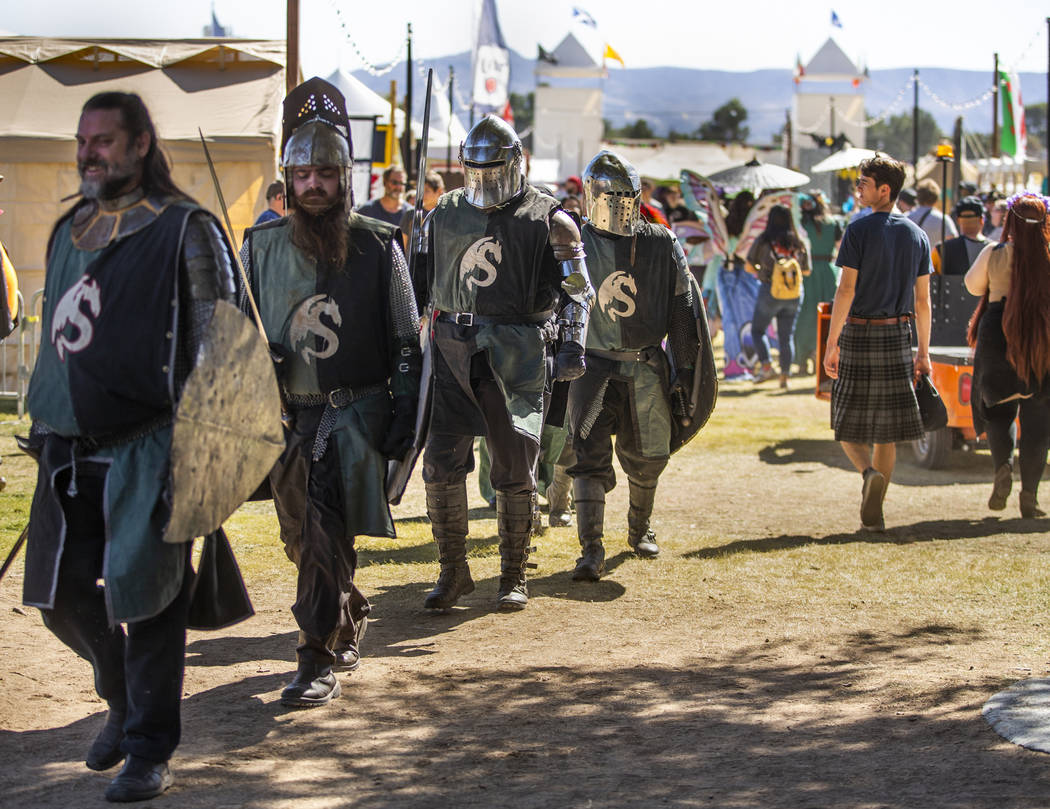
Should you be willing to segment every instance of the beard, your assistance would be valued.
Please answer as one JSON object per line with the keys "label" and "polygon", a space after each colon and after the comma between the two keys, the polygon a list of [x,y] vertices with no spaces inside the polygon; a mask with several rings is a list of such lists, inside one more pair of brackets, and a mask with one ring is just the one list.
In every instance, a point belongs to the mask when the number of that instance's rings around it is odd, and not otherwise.
{"label": "beard", "polygon": [[[122,159],[112,162],[96,159],[78,162],[78,172],[81,177],[80,193],[87,199],[112,199],[121,195],[128,183],[140,169],[143,161],[130,148]],[[90,178],[84,176],[89,168],[101,168],[103,172],[102,176]]]}
{"label": "beard", "polygon": [[317,210],[320,201],[307,196],[306,200],[296,200],[296,204],[289,216],[290,224],[290,236],[292,243],[325,269],[338,271],[343,269],[348,255],[349,243],[348,213],[346,200],[341,198],[333,204],[314,214],[309,209]]}

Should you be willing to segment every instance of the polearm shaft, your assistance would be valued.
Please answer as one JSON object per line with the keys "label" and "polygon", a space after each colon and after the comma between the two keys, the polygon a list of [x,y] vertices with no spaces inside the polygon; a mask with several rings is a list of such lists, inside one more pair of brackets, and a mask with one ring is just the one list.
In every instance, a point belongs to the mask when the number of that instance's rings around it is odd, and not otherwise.
{"label": "polearm shaft", "polygon": [[413,216],[412,242],[409,248],[409,261],[410,275],[415,283],[416,262],[421,249],[423,234],[422,222],[423,218],[422,210],[430,123],[433,68],[428,70],[421,144],[419,148],[415,206]]}
{"label": "polearm shaft", "polygon": [[215,167],[202,130],[198,128],[200,138],[224,220],[231,244],[234,248],[232,258],[239,272],[241,281],[244,287],[246,297],[250,305],[255,322],[264,340],[268,343],[267,335],[244,268],[241,263],[239,252],[236,247],[236,240]]}
{"label": "polearm shaft", "polygon": [[9,553],[3,564],[0,568],[0,582],[2,580],[14,561],[22,547],[25,543],[28,535],[29,525],[27,524],[13,547]]}

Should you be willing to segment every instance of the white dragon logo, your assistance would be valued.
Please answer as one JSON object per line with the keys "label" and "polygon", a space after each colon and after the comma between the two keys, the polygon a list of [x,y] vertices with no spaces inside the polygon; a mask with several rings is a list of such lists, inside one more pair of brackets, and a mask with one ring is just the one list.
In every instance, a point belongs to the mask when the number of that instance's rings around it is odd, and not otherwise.
{"label": "white dragon logo", "polygon": [[622,271],[615,271],[607,277],[601,285],[598,294],[598,302],[602,312],[614,321],[620,318],[629,318],[636,312],[636,305],[630,293],[637,294],[637,284],[631,275]]}
{"label": "white dragon logo", "polygon": [[[468,288],[472,285],[476,287],[486,287],[491,285],[497,277],[497,266],[502,262],[502,246],[494,237],[488,236],[478,240],[469,247],[464,254],[460,264],[459,276],[461,280],[465,279],[465,284]],[[475,270],[480,271],[481,277],[469,275]]]}
{"label": "white dragon logo", "polygon": [[[297,350],[302,343],[300,354],[305,363],[310,364],[313,357],[324,359],[335,354],[339,346],[339,342],[337,334],[320,321],[321,314],[326,315],[335,326],[341,325],[342,319],[338,305],[325,294],[317,294],[306,299],[296,310],[293,316],[289,334],[293,350]],[[321,337],[325,342],[325,348],[321,351],[315,350],[313,336]]]}
{"label": "white dragon logo", "polygon": [[[93,340],[93,326],[91,318],[81,309],[82,303],[87,303],[91,316],[97,318],[101,309],[99,284],[96,280],[83,276],[78,282],[68,289],[57,304],[53,316],[51,330],[51,342],[55,346],[60,361],[64,361],[66,353],[76,353],[85,349]],[[65,333],[67,325],[76,330],[76,337],[72,338]]]}

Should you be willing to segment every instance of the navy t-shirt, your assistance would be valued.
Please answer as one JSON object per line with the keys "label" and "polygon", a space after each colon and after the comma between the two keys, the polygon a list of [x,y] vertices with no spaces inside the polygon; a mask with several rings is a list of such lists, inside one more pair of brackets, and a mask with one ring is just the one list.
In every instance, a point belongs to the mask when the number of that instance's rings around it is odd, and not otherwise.
{"label": "navy t-shirt", "polygon": [[932,273],[929,239],[921,228],[901,214],[882,213],[870,214],[851,223],[846,228],[835,263],[839,266],[855,268],[858,273],[855,295],[849,312],[851,316],[873,318],[896,316],[914,312],[914,285],[918,276]]}

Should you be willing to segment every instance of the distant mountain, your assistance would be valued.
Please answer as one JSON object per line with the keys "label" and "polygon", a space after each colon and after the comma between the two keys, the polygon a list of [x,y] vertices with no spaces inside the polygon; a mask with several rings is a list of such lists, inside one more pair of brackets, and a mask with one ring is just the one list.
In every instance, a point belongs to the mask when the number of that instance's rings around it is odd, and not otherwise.
{"label": "distant mountain", "polygon": [[[602,83],[604,92],[603,117],[618,127],[643,117],[657,134],[664,135],[669,131],[692,132],[712,116],[713,111],[733,97],[739,98],[750,115],[747,120],[753,142],[767,142],[782,128],[796,88],[791,69],[770,69],[747,72],[738,72],[669,67],[649,68],[610,68]],[[861,85],[868,115],[877,116],[896,101],[891,114],[911,114],[912,88],[908,82],[913,72],[911,68],[873,70],[869,80]],[[972,71],[938,68],[920,68],[920,80],[945,104],[960,105],[980,96],[991,86],[991,71]],[[942,130],[950,132],[958,115],[964,116],[964,125],[973,132],[990,133],[992,128],[991,100],[969,110],[953,110],[939,104],[920,86],[919,106],[934,116]],[[432,67],[443,86],[447,83],[449,65],[453,67],[457,114],[466,125],[470,112],[462,106],[469,101],[471,89],[470,52],[427,60],[422,67]],[[536,89],[535,60],[511,51],[511,92],[526,94]],[[1028,105],[1046,101],[1046,76],[1038,73],[1021,73],[1023,100]],[[391,79],[397,80],[399,96],[404,94],[405,74],[403,69],[377,78],[362,71],[353,74],[372,89],[386,96]],[[417,71],[414,82],[416,116],[422,116],[424,82]],[[852,95],[858,91],[843,85],[840,95]]]}

